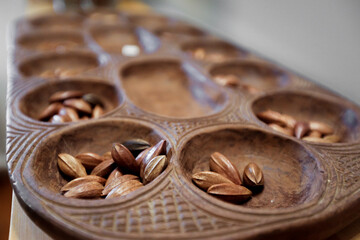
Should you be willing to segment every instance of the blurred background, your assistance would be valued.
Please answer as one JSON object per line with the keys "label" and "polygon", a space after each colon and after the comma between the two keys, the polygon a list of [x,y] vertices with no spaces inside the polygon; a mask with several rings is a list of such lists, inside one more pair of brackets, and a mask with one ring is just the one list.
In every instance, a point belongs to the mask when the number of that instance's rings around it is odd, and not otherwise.
{"label": "blurred background", "polygon": [[[309,0],[295,1],[280,0],[266,1],[236,0],[183,0],[179,1],[171,0],[145,0],[144,2],[160,13],[183,19],[213,33],[262,55],[337,92],[360,105],[360,77],[360,1],[354,0],[343,1],[329,0],[323,0],[313,1]],[[9,190],[5,166],[5,131],[6,125],[5,120],[6,88],[7,76],[6,72],[7,58],[6,43],[8,26],[18,17],[35,11],[29,7],[29,2],[22,0],[1,0],[0,5],[0,29],[1,33],[0,42],[0,142],[0,165],[1,181],[0,190],[5,189]],[[31,2],[45,7],[42,10],[51,7],[51,1],[39,0]],[[7,231],[7,227],[1,221],[0,232]]]}

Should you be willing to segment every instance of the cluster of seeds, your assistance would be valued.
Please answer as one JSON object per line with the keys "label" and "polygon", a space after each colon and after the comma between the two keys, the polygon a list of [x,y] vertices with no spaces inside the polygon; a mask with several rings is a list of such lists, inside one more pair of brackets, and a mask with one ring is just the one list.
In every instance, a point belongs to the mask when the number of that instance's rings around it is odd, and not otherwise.
{"label": "cluster of seeds", "polygon": [[83,92],[74,90],[75,91],[62,91],[56,92],[50,96],[49,101],[49,105],[40,113],[39,120],[53,123],[74,122],[80,120],[86,120],[90,118],[97,118],[104,114],[104,105],[100,98],[96,95],[91,93],[84,94]]}
{"label": "cluster of seeds", "polygon": [[258,88],[254,86],[247,83],[241,81],[236,75],[230,74],[219,74],[214,77],[214,81],[218,84],[222,86],[236,88],[238,87],[252,94],[256,94],[261,92],[262,91]]}
{"label": "cluster of seeds", "polygon": [[107,152],[101,156],[95,153],[82,153],[75,156],[65,153],[58,154],[58,166],[61,172],[72,180],[63,186],[61,190],[65,197],[76,198],[88,198],[97,199],[103,197],[107,199],[126,195],[140,188],[154,180],[158,176],[160,175],[167,165],[166,148],[166,140],[161,140],[155,145],[151,147],[147,141],[140,139],[133,139],[121,143],[114,143],[110,152]]}
{"label": "cluster of seeds", "polygon": [[338,143],[342,138],[334,133],[334,129],[330,126],[322,122],[312,121],[298,121],[290,115],[282,114],[278,112],[270,110],[266,110],[257,114],[257,117],[268,124],[268,126],[277,131],[287,135],[296,137],[296,138],[311,142],[324,143]]}
{"label": "cluster of seeds", "polygon": [[211,171],[204,171],[193,174],[192,179],[197,186],[209,194],[228,202],[241,203],[250,199],[252,195],[252,190],[258,191],[263,189],[264,183],[264,176],[259,166],[255,163],[251,162],[245,168],[243,174],[243,182],[241,179],[240,173],[234,164],[227,158],[219,152],[215,152],[211,155],[209,164]]}

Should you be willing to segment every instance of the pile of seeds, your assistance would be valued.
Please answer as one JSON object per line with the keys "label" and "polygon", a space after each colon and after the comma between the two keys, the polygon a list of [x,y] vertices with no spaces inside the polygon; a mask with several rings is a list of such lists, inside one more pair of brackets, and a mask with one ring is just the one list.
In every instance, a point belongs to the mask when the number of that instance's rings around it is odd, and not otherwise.
{"label": "pile of seeds", "polygon": [[225,201],[236,203],[241,203],[246,201],[252,197],[252,193],[251,189],[256,191],[261,190],[264,184],[264,177],[262,172],[258,165],[252,162],[245,167],[243,174],[243,182],[241,179],[240,173],[234,164],[222,154],[218,152],[214,152],[210,158],[210,171],[204,171],[193,174],[192,179],[197,186],[209,194]]}
{"label": "pile of seeds", "polygon": [[61,172],[72,180],[62,187],[61,190],[65,197],[74,198],[78,198],[97,199],[102,197],[107,199],[126,195],[140,188],[154,180],[158,176],[160,175],[167,165],[166,148],[166,140],[161,140],[155,145],[151,147],[149,143],[141,139],[133,139],[121,143],[114,143],[111,152],[107,152],[101,156],[95,153],[82,153],[75,156],[65,153],[58,154],[58,166]]}
{"label": "pile of seeds", "polygon": [[252,94],[256,94],[261,92],[261,90],[254,86],[243,82],[235,75],[231,74],[227,74],[223,75],[224,74],[219,74],[214,77],[214,81],[218,84],[222,86],[228,87],[232,87],[234,88],[239,87],[244,90]]}
{"label": "pile of seeds", "polygon": [[190,53],[193,57],[194,58],[201,61],[216,62],[221,62],[225,60],[226,60],[226,56],[223,54],[212,51],[207,51],[203,48],[197,48],[194,50],[190,51]]}
{"label": "pile of seeds", "polygon": [[77,75],[88,70],[88,67],[84,67],[68,68],[56,67],[58,68],[46,70],[42,72],[39,76],[45,78],[52,78],[56,77],[59,78],[63,78],[72,77]]}
{"label": "pile of seeds", "polygon": [[80,91],[73,91],[62,91],[56,92],[50,96],[49,101],[50,104],[43,110],[39,117],[39,120],[54,123],[72,122],[80,120],[86,120],[90,118],[97,118],[104,114],[104,107],[103,103],[100,98],[96,95],[91,93],[86,94]]}
{"label": "pile of seeds", "polygon": [[268,126],[276,131],[280,132],[289,136],[295,136],[296,138],[311,142],[324,143],[336,143],[340,141],[341,137],[334,134],[334,129],[330,126],[324,123],[315,121],[298,121],[290,115],[282,114],[278,112],[270,110],[266,110],[257,114],[257,117],[268,124]]}

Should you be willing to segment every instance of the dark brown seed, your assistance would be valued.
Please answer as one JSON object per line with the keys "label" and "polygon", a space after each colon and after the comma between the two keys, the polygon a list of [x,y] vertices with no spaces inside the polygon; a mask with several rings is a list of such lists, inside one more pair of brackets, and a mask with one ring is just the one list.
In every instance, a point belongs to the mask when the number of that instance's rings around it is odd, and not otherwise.
{"label": "dark brown seed", "polygon": [[134,156],[135,157],[139,155],[142,151],[150,147],[151,145],[146,141],[142,139],[131,139],[122,143],[125,147],[129,149],[129,150]]}
{"label": "dark brown seed", "polygon": [[83,95],[82,99],[89,103],[92,106],[101,105],[99,106],[104,107],[103,103],[100,98],[97,95],[90,93]]}
{"label": "dark brown seed", "polygon": [[252,193],[250,190],[242,186],[233,184],[231,183],[220,183],[222,184],[217,184],[210,187],[207,192],[212,195],[216,197],[225,201],[236,203],[240,203],[245,201],[249,199],[251,197]]}
{"label": "dark brown seed", "polygon": [[111,159],[110,160],[106,160],[101,163],[94,168],[91,173],[91,175],[94,175],[106,178],[113,170],[116,166],[115,162]]}
{"label": "dark brown seed", "polygon": [[263,174],[259,166],[256,164],[252,162],[251,162],[244,168],[243,179],[244,185],[251,187],[263,186],[264,184],[264,179]]}
{"label": "dark brown seed", "polygon": [[139,166],[141,166],[143,160],[147,154],[150,150],[152,148],[148,148],[144,150],[136,157],[136,161]]}
{"label": "dark brown seed", "polygon": [[139,178],[137,176],[128,174],[126,175],[120,176],[116,178],[115,178],[106,186],[102,192],[102,196],[108,195],[110,191],[115,188],[119,186],[119,185],[131,180],[135,180],[139,181]]}
{"label": "dark brown seed", "polygon": [[87,170],[91,170],[95,168],[98,165],[103,162],[103,158],[99,155],[95,153],[87,152],[88,153],[83,153],[76,155],[76,157],[84,166]]}
{"label": "dark brown seed", "polygon": [[60,103],[56,102],[49,105],[43,110],[39,117],[39,120],[45,120],[51,117],[59,112],[59,110],[64,106]]}
{"label": "dark brown seed", "polygon": [[75,90],[73,91],[69,90],[71,91],[62,91],[56,92],[50,96],[49,101],[52,102],[63,101],[67,99],[81,97],[83,96],[83,92]]}
{"label": "dark brown seed", "polygon": [[87,114],[91,114],[92,113],[92,109],[90,105],[82,99],[78,99],[72,98],[73,99],[68,99],[63,102],[64,105],[68,107],[71,107],[79,111]]}
{"label": "dark brown seed", "polygon": [[114,143],[111,152],[113,160],[115,161],[119,168],[125,171],[138,175],[140,170],[138,165],[134,157],[130,151],[123,145],[118,143]]}
{"label": "dark brown seed", "polygon": [[300,139],[307,134],[310,130],[309,123],[305,122],[297,122],[295,125],[294,129],[294,133],[296,138]]}
{"label": "dark brown seed", "polygon": [[95,198],[100,197],[103,189],[104,189],[103,185],[98,182],[85,182],[87,183],[83,183],[73,188],[72,188],[64,194],[65,197],[72,198]]}
{"label": "dark brown seed", "polygon": [[100,105],[96,105],[93,110],[92,113],[92,118],[98,118],[104,114],[104,110],[103,109]]}
{"label": "dark brown seed", "polygon": [[[166,142],[165,140],[161,140],[154,146],[150,148],[146,155],[143,159],[140,166],[140,174],[143,173],[149,161],[153,159],[155,157],[159,155],[165,155],[166,151]],[[143,179],[144,176],[139,176]]]}
{"label": "dark brown seed", "polygon": [[72,108],[68,107],[62,107],[59,111],[58,115],[59,114],[61,116],[66,116],[73,122],[78,121],[79,119],[79,117],[77,111]]}
{"label": "dark brown seed", "polygon": [[211,170],[220,174],[232,181],[235,184],[241,185],[242,184],[240,174],[236,167],[232,162],[219,152],[216,152],[211,155],[210,160],[210,168]]}
{"label": "dark brown seed", "polygon": [[69,182],[61,188],[61,191],[64,192],[68,191],[73,188],[81,184],[88,182],[98,182],[103,185],[104,185],[106,181],[107,180],[101,177],[92,175],[88,175],[88,176],[76,178]]}

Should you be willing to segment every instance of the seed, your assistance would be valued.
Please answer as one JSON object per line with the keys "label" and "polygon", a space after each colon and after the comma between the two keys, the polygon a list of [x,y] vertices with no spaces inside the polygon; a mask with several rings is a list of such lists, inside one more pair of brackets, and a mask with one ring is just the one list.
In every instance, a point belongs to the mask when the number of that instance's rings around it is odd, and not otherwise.
{"label": "seed", "polygon": [[92,175],[88,175],[88,176],[76,178],[69,182],[61,188],[61,191],[64,192],[68,191],[73,188],[81,184],[88,182],[98,182],[103,185],[106,181],[107,180],[101,177]]}
{"label": "seed", "polygon": [[241,86],[243,89],[251,94],[257,94],[261,92],[259,89],[251,85],[242,83]]}
{"label": "seed", "polygon": [[56,102],[49,105],[43,110],[39,117],[39,120],[44,120],[49,118],[58,113],[59,111],[63,106],[61,103]]}
{"label": "seed", "polygon": [[102,196],[108,195],[111,191],[113,189],[119,186],[119,185],[131,180],[135,180],[139,181],[139,178],[137,176],[128,174],[126,175],[120,176],[114,179],[106,186],[102,192]]}
{"label": "seed", "polygon": [[81,112],[83,112],[87,114],[91,114],[92,112],[91,106],[88,103],[81,99],[71,98],[73,99],[68,99],[63,102],[64,105],[70,107],[71,107]]}
{"label": "seed", "polygon": [[308,123],[306,122],[297,122],[295,125],[294,129],[295,137],[299,139],[300,139],[309,132],[310,128]]}
{"label": "seed", "polygon": [[289,136],[293,136],[293,130],[288,128],[284,128],[277,124],[273,123],[267,125],[272,128],[274,130],[282,133]]}
{"label": "seed", "polygon": [[98,118],[104,114],[104,110],[103,109],[100,105],[96,105],[93,110],[92,113],[92,118]]}
{"label": "seed", "polygon": [[112,159],[111,151],[107,151],[109,152],[105,152],[102,156],[102,157],[104,160],[111,159]]}
{"label": "seed", "polygon": [[321,138],[322,134],[318,131],[310,131],[309,135],[308,136],[310,137]]}
{"label": "seed", "polygon": [[152,181],[158,176],[160,175],[165,168],[167,164],[167,159],[165,155],[160,155],[155,157],[151,160],[149,162],[146,166],[143,173],[139,174],[144,177],[142,177],[143,183],[146,184]]}
{"label": "seed", "polygon": [[276,123],[282,125],[284,125],[290,128],[294,128],[295,124],[296,124],[296,120],[292,117],[288,115],[282,114],[278,112],[270,110],[267,110],[259,113],[257,113],[257,117],[262,120],[268,123]]}
{"label": "seed", "polygon": [[85,182],[73,188],[72,188],[64,194],[65,197],[72,198],[93,198],[100,197],[101,195],[102,190],[104,189],[103,185],[98,182]]}
{"label": "seed", "polygon": [[150,150],[151,149],[150,147],[144,150],[140,153],[139,154],[136,158],[137,159],[135,159],[138,165],[141,166],[142,162]]}
{"label": "seed", "polygon": [[66,175],[73,178],[83,177],[87,175],[86,171],[84,167],[79,160],[78,160],[69,154],[64,153],[60,153],[59,155],[58,153],[58,165],[61,171]]}
{"label": "seed", "polygon": [[328,135],[323,138],[325,142],[326,141],[328,143],[335,143],[339,142],[341,138],[337,135]]}
{"label": "seed", "polygon": [[135,157],[144,150],[150,147],[151,145],[146,141],[142,139],[131,139],[122,143],[125,147],[129,149],[129,150],[134,156]]}
{"label": "seed", "polygon": [[108,194],[106,197],[106,199],[108,199],[123,196],[142,187],[143,187],[143,185],[140,181],[136,180],[129,180],[112,189]]}
{"label": "seed", "polygon": [[220,174],[232,181],[235,184],[241,185],[242,184],[240,174],[239,172],[233,163],[223,155],[218,152],[216,152],[211,155],[210,160],[210,168],[211,170]]}
{"label": "seed", "polygon": [[92,93],[88,93],[88,94],[83,95],[82,99],[88,103],[92,106],[94,107],[94,106],[98,105],[102,107],[104,107],[103,103],[100,98],[96,95]]}
{"label": "seed", "polygon": [[105,177],[109,175],[113,170],[116,166],[115,162],[111,159],[110,159],[102,162],[98,165],[92,170],[91,175],[97,175],[95,176]]}
{"label": "seed", "polygon": [[326,124],[321,122],[311,121],[310,120],[309,125],[310,129],[314,131],[318,131],[323,134],[332,134],[334,131],[332,127]]}
{"label": "seed", "polygon": [[60,91],[56,92],[50,96],[49,100],[50,102],[54,102],[63,101],[67,99],[81,97],[83,96],[83,92],[75,90],[71,90],[69,91]]}
{"label": "seed", "polygon": [[113,160],[115,161],[118,166],[119,167],[124,170],[135,174],[136,175],[140,174],[139,173],[139,167],[134,157],[128,149],[123,145],[118,143],[114,143],[112,147],[112,151],[111,152]]}
{"label": "seed", "polygon": [[234,183],[227,178],[215,172],[208,171],[204,171],[202,172],[196,173],[192,175],[192,179],[197,186],[206,191],[207,191],[209,187],[216,184],[225,183],[229,183],[233,184]]}
{"label": "seed", "polygon": [[120,168],[115,168],[111,173],[108,178],[105,184],[105,187],[109,185],[113,180],[124,175],[123,174],[119,169]]}
{"label": "seed", "polygon": [[239,82],[238,78],[234,75],[230,74],[226,75],[218,75],[214,77],[215,82],[220,85],[223,86],[235,87],[238,86]]}
{"label": "seed", "polygon": [[[140,166],[140,173],[144,173],[144,171],[149,161],[155,157],[159,155],[164,155],[166,151],[166,142],[165,140],[161,140],[154,146],[150,148],[146,155],[143,159]],[[144,176],[139,176],[143,179]]]}
{"label": "seed", "polygon": [[60,123],[69,122],[72,120],[66,115],[62,115],[62,116],[55,114],[57,115],[53,115],[50,119],[49,122],[54,123]]}
{"label": "seed", "polygon": [[88,153],[83,153],[76,155],[76,157],[83,165],[87,170],[91,170],[95,168],[98,165],[103,162],[103,158],[97,154],[96,153],[86,152]]}
{"label": "seed", "polygon": [[62,107],[59,111],[58,115],[59,114],[61,116],[67,116],[67,118],[69,118],[72,122],[80,120],[79,119],[79,117],[77,111],[72,108],[66,107]]}
{"label": "seed", "polygon": [[244,168],[243,179],[244,185],[251,187],[263,186],[264,184],[264,179],[263,174],[259,166],[255,163],[251,162]]}
{"label": "seed", "polygon": [[223,183],[219,184],[213,185],[207,190],[208,193],[225,201],[239,203],[243,202],[247,200],[251,197],[252,193],[250,190],[242,186],[233,184],[234,183]]}

